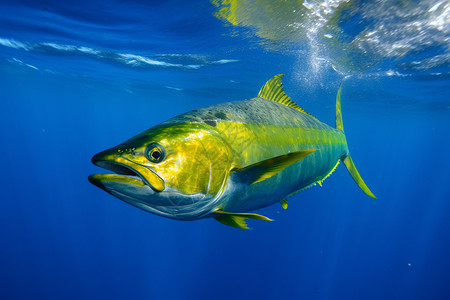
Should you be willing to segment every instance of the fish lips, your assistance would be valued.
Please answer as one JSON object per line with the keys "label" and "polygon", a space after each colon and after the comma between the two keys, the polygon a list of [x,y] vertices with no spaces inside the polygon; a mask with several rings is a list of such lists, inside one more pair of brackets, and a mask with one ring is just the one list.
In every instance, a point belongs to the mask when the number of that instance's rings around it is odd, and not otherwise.
{"label": "fish lips", "polygon": [[88,178],[91,183],[110,193],[112,189],[119,193],[121,189],[128,192],[140,190],[139,194],[143,193],[142,188],[149,187],[154,192],[162,192],[165,188],[164,180],[160,177],[152,170],[146,166],[134,162],[116,153],[106,150],[95,155],[92,159],[93,164],[108,170],[112,171],[117,174],[98,174],[90,175]]}

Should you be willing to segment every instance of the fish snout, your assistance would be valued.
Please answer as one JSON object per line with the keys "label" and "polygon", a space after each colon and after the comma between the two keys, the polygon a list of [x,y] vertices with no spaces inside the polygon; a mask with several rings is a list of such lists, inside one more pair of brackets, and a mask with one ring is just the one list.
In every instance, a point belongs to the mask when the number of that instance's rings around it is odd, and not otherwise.
{"label": "fish snout", "polygon": [[[156,192],[162,192],[165,188],[164,180],[148,167],[144,165],[135,162],[121,155],[117,148],[114,148],[100,152],[92,157],[92,163],[102,168],[112,171],[119,175],[109,174],[108,179],[114,178],[114,181],[123,181],[124,177],[119,180],[120,176],[125,177],[129,177],[140,180],[151,188]],[[104,185],[102,182],[106,178],[104,174],[99,174],[95,175],[92,175],[88,178],[90,182],[99,187],[104,189]]]}

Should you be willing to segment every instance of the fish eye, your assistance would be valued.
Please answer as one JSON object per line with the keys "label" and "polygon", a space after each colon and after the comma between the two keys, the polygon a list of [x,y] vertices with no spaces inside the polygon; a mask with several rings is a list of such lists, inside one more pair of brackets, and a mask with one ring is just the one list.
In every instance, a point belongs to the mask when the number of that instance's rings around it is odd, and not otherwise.
{"label": "fish eye", "polygon": [[158,163],[162,161],[165,157],[165,151],[163,147],[160,144],[156,143],[151,143],[151,144],[147,146],[146,153],[145,151],[147,159],[154,163]]}

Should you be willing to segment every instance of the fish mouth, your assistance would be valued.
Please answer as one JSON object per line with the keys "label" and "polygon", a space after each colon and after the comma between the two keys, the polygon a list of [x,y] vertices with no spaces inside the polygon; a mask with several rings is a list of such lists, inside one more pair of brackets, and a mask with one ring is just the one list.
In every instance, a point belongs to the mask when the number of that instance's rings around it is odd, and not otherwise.
{"label": "fish mouth", "polygon": [[111,192],[111,186],[115,186],[115,189],[122,187],[126,190],[142,188],[146,186],[150,187],[155,192],[162,192],[165,188],[164,180],[160,177],[152,170],[146,166],[134,162],[117,154],[111,154],[108,150],[95,155],[92,159],[93,164],[100,167],[116,173],[117,174],[94,174],[89,176],[88,179],[91,183],[108,192]]}
{"label": "fish mouth", "polygon": [[133,161],[127,157],[122,155],[114,148],[95,155],[92,159],[93,164],[97,166],[113,172],[115,174],[94,174],[87,177],[91,183],[112,195],[125,202],[143,210],[162,216],[174,219],[187,220],[197,219],[202,212],[201,208],[208,203],[208,199],[201,193],[190,194],[188,195],[181,192],[169,184],[166,185],[163,179],[156,174],[151,168]]}

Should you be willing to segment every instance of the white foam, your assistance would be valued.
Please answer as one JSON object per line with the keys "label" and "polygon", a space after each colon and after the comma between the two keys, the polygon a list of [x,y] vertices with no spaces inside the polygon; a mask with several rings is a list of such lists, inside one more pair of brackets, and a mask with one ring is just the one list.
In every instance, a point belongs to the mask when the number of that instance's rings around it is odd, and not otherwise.
{"label": "white foam", "polygon": [[148,58],[143,56],[131,54],[128,54],[118,53],[118,56],[120,60],[129,65],[136,66],[148,65],[153,66],[175,67],[182,67],[182,65],[180,64],[173,64]]}
{"label": "white foam", "polygon": [[18,64],[22,66],[25,66],[31,68],[35,70],[39,70],[40,69],[35,66],[30,64],[25,63],[21,60],[16,58],[12,58],[12,60],[11,61]]}
{"label": "white foam", "polygon": [[84,53],[95,55],[99,55],[101,52],[100,50],[96,50],[88,47],[80,46],[82,47],[78,47],[78,50]]}
{"label": "white foam", "polygon": [[40,44],[40,45],[45,46],[52,48],[56,50],[68,52],[72,52],[78,49],[77,48],[76,46],[69,45],[59,44],[48,42],[45,42]]}
{"label": "white foam", "polygon": [[225,64],[230,63],[239,62],[239,60],[231,59],[223,59],[213,62],[215,64]]}
{"label": "white foam", "polygon": [[170,86],[166,86],[166,88],[178,91],[183,91],[183,89],[181,88],[174,87]]}
{"label": "white foam", "polygon": [[189,69],[198,69],[202,67],[202,65],[186,65],[185,67]]}
{"label": "white foam", "polygon": [[23,43],[16,41],[12,39],[4,38],[0,38],[0,45],[7,47],[18,49],[29,50],[30,47],[27,45]]}
{"label": "white foam", "polygon": [[[233,63],[239,61],[234,59],[226,59],[212,60],[206,56],[195,54],[161,54],[151,57],[129,53],[121,53],[108,50],[95,49],[87,46],[78,46],[67,44],[63,44],[52,42],[43,42],[34,44],[21,42],[13,39],[5,38],[0,38],[0,46],[29,51],[34,51],[42,53],[51,49],[62,53],[79,54],[84,54],[102,60],[111,60],[117,63],[133,67],[169,67],[173,68],[198,69],[209,65]],[[175,63],[156,58],[167,58],[167,60],[178,59],[176,60],[186,61],[186,63]],[[38,69],[38,68],[30,64],[28,67]]]}
{"label": "white foam", "polygon": [[30,64],[25,64],[25,66],[29,67],[36,70],[38,70],[40,69]]}
{"label": "white foam", "polygon": [[419,1],[417,5],[404,8],[400,6],[395,6],[389,1],[378,1],[367,6],[364,10],[364,18],[375,22],[369,29],[355,39],[361,49],[368,50],[368,54],[374,54],[384,58],[403,57],[413,52],[423,51],[429,47],[437,47],[441,46],[445,48],[448,53],[450,50],[450,1],[442,1],[435,3],[432,1]]}

